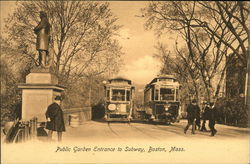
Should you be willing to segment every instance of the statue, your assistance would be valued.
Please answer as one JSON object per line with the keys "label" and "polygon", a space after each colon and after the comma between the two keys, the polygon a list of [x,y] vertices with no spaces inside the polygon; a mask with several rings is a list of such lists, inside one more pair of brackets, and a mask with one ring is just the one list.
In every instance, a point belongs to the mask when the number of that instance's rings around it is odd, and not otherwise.
{"label": "statue", "polygon": [[50,27],[51,27],[48,20],[47,15],[44,11],[40,11],[40,17],[41,21],[39,23],[34,29],[34,31],[37,36],[36,49],[38,50],[39,54],[39,66],[42,67],[46,67],[48,65],[49,57],[49,51],[50,33]]}

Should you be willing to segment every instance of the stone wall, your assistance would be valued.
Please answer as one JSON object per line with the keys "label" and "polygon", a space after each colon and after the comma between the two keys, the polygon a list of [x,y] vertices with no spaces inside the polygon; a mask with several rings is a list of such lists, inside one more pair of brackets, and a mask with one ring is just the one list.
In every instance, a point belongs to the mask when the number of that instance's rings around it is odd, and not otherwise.
{"label": "stone wall", "polygon": [[80,124],[86,121],[87,121],[91,120],[92,116],[92,114],[91,107],[90,107],[86,106],[88,107],[79,108],[75,108],[65,109],[63,110],[64,116],[65,125],[69,125],[69,121],[70,121],[69,119],[70,115],[74,115],[78,116],[79,120],[79,122]]}

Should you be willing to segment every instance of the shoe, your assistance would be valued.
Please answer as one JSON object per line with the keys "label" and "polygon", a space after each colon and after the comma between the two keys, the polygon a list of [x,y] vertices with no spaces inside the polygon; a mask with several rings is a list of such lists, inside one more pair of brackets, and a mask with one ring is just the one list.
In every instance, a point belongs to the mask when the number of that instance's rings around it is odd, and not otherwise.
{"label": "shoe", "polygon": [[192,134],[195,134],[195,132],[192,132]]}
{"label": "shoe", "polygon": [[214,132],[214,136],[217,132],[217,131],[216,129]]}
{"label": "shoe", "polygon": [[186,130],[184,130],[184,134],[186,134]]}

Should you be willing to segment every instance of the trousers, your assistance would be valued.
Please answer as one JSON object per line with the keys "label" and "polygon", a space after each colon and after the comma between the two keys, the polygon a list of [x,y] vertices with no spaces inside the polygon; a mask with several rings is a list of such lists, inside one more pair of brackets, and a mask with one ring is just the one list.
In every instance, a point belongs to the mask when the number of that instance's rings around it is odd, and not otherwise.
{"label": "trousers", "polygon": [[188,127],[192,126],[192,134],[196,133],[195,132],[195,123],[194,119],[188,119],[188,123],[186,127],[184,129],[184,133],[186,133],[186,131],[190,128]]}
{"label": "trousers", "polygon": [[214,136],[215,135],[217,131],[214,126],[215,126],[215,120],[209,120],[209,127],[211,131],[211,135]]}

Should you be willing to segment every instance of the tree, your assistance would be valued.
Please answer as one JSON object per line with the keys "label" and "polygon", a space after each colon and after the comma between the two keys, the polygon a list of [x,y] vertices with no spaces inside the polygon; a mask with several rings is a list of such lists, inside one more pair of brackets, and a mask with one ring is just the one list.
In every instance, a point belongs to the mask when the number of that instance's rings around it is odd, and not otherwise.
{"label": "tree", "polygon": [[[193,63],[192,63],[190,58],[188,58],[187,53],[188,55],[187,50],[183,49],[180,51],[176,51],[176,53],[171,53],[171,52],[167,50],[167,46],[162,44],[160,44],[155,48],[159,51],[154,56],[161,60],[162,66],[160,72],[164,74],[175,74],[175,75],[178,80],[182,85],[182,89],[181,98],[183,102],[187,99],[191,100],[190,99],[194,98],[198,99],[199,95],[200,95],[199,82],[200,75],[199,74],[195,68]],[[190,95],[194,95],[194,97],[193,97]]]}
{"label": "tree", "polygon": [[[24,82],[25,77],[30,71],[34,67],[38,64],[38,53],[35,48],[36,40],[36,36],[33,30],[39,21],[39,11],[44,11],[47,13],[51,26],[51,39],[49,53],[53,58],[52,64],[55,72],[59,79],[59,83],[66,87],[65,96],[65,106],[81,106],[85,103],[89,96],[84,92],[88,92],[87,83],[91,79],[98,79],[99,82],[105,76],[110,75],[119,71],[118,67],[122,55],[121,48],[117,40],[117,30],[121,27],[116,24],[117,19],[112,13],[109,8],[109,4],[105,2],[81,1],[19,1],[15,10],[6,20],[6,24],[4,37],[6,50],[4,57],[11,67],[20,73],[14,76],[22,76],[16,79],[15,83]],[[92,96],[96,96],[97,92],[93,92]],[[93,87],[97,84],[88,84]],[[26,71],[19,72],[21,69]],[[95,102],[100,99],[94,99]],[[1,50],[5,49],[3,46]]]}
{"label": "tree", "polygon": [[[148,7],[142,10],[143,16],[147,19],[145,24],[147,29],[155,29],[158,34],[163,34],[167,31],[174,32],[178,32],[185,44],[181,46],[188,50],[188,54],[183,58],[187,59],[191,59],[190,61],[198,71],[204,86],[207,99],[209,102],[213,94],[215,99],[217,99],[221,84],[224,77],[227,64],[220,65],[229,52],[229,48],[234,51],[234,45],[236,39],[240,44],[237,49],[241,48],[244,53],[244,42],[248,39],[242,39],[237,37],[244,37],[247,32],[245,26],[246,22],[245,20],[248,16],[244,10],[246,10],[240,2],[235,4],[240,10],[230,10],[232,15],[227,11],[221,11],[223,7],[222,4],[215,2],[180,2],[172,1],[170,2],[153,2],[149,3]],[[229,22],[237,25],[233,26],[228,26],[228,22],[233,16],[236,20],[236,15],[241,13],[242,21],[240,20],[241,23]],[[216,75],[219,76],[217,87],[212,86],[212,81]],[[225,10],[230,8],[230,2],[223,3]],[[179,47],[177,44],[176,48],[177,54],[180,54]],[[216,4],[218,8],[212,9]],[[222,14],[228,14],[228,17]],[[210,8],[205,6],[205,5],[210,6]],[[214,88],[217,90],[214,92]],[[239,51],[237,54],[240,55]]]}
{"label": "tree", "polygon": [[[0,100],[1,120],[1,124],[5,121],[13,120],[15,117],[15,109],[17,106],[17,105],[21,103],[21,99],[20,94],[18,90],[16,84],[15,86],[16,81],[16,77],[14,76],[13,71],[8,63],[6,59],[3,58],[3,54],[1,52],[0,65],[0,76],[1,88]],[[1,48],[3,44],[3,42],[2,41],[1,44]]]}
{"label": "tree", "polygon": [[13,14],[7,19],[7,27],[8,37],[11,41],[12,45],[20,51],[24,58],[32,60],[33,66],[37,64],[37,52],[35,49],[35,41],[36,41],[33,29],[39,21],[39,11],[44,10],[48,15],[49,21],[52,26],[50,50],[50,55],[54,56],[53,65],[61,83],[66,84],[71,80],[77,78],[97,75],[102,74],[109,70],[114,70],[114,67],[119,60],[121,53],[119,43],[113,38],[120,26],[115,24],[117,18],[113,16],[109,8],[109,4],[105,3],[85,1],[35,1],[33,2],[18,2],[17,7]]}
{"label": "tree", "polygon": [[[204,28],[209,33],[214,35],[216,39],[231,49],[231,51],[239,57],[240,61],[246,65],[248,52],[249,42],[250,36],[249,25],[249,15],[250,9],[249,11],[250,4],[249,2],[233,1],[217,2],[219,1],[211,2],[207,2],[198,2],[202,7],[204,13],[206,13],[206,17],[202,20],[197,19],[196,22],[200,25],[202,24]],[[213,24],[214,20],[220,26],[225,28],[229,33],[223,35],[228,35],[223,37],[222,38],[223,31],[218,31],[220,30],[215,31],[214,28],[217,27]],[[227,37],[232,33],[231,42],[228,42]]]}

